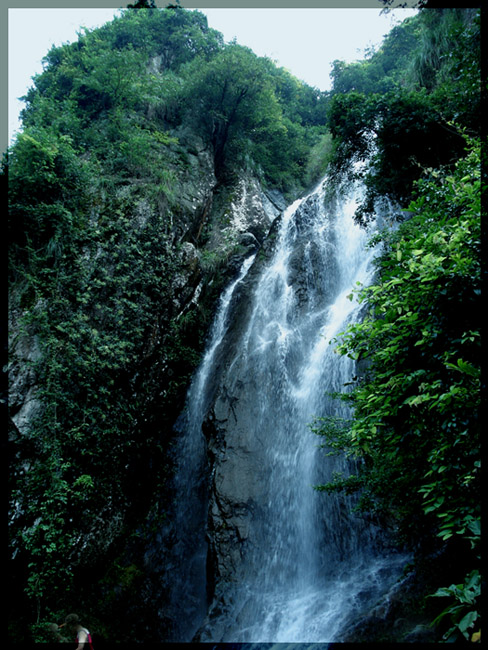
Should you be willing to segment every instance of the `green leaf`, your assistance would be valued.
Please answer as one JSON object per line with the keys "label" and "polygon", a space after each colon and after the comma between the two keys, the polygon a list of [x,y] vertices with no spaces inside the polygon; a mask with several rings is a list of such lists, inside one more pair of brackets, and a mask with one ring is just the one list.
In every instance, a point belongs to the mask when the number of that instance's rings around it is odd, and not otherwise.
{"label": "green leaf", "polygon": [[472,627],[474,623],[478,617],[478,612],[472,611],[466,614],[457,625],[457,626],[466,638],[470,638],[466,631],[471,627]]}

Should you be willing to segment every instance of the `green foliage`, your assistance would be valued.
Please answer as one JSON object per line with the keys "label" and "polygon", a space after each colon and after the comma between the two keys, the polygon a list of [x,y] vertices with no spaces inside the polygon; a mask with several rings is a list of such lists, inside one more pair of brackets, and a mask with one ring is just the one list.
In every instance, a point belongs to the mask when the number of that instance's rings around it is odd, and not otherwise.
{"label": "green foliage", "polygon": [[356,216],[368,219],[375,212],[375,200],[380,196],[390,198],[405,206],[411,196],[415,181],[419,179],[425,169],[450,164],[464,153],[464,139],[453,124],[448,123],[432,104],[431,98],[425,93],[398,89],[382,95],[377,94],[367,95],[353,92],[335,97],[329,110],[330,130],[336,142],[335,157],[333,165],[336,174],[352,174],[352,162],[369,160],[363,173],[367,191],[366,196]]}
{"label": "green foliage", "polygon": [[182,69],[184,83],[181,89],[180,103],[187,107],[183,117],[183,122],[199,132],[212,147],[217,175],[220,179],[237,168],[248,165],[250,160],[261,169],[265,180],[273,186],[284,190],[302,188],[306,182],[307,162],[312,147],[318,140],[317,130],[305,129],[305,124],[317,125],[325,121],[325,110],[320,113],[319,94],[284,71],[277,70],[267,59],[259,58],[246,48],[232,42],[210,61],[196,58]]}
{"label": "green foliage", "polygon": [[[203,13],[178,9],[146,9],[129,9],[101,29],[83,31],[75,43],[52,48],[44,58],[44,68],[25,97],[23,128],[3,165],[9,181],[9,252],[11,285],[20,302],[22,335],[35,339],[40,358],[30,364],[40,406],[27,431],[12,436],[11,453],[15,461],[10,483],[11,514],[10,545],[15,561],[18,588],[36,613],[25,616],[35,640],[47,640],[44,622],[70,605],[77,610],[81,603],[95,610],[105,588],[95,575],[97,565],[112,554],[116,556],[132,531],[154,516],[156,494],[160,513],[164,505],[173,422],[182,408],[188,382],[198,362],[209,316],[204,305],[176,313],[187,298],[180,295],[182,266],[177,243],[189,217],[180,204],[183,184],[189,181],[181,135],[213,146],[217,171],[224,177],[243,165],[258,169],[267,182],[295,192],[302,188],[306,177],[322,171],[327,149],[325,142],[316,152],[314,164],[307,167],[308,154],[323,132],[323,99],[320,94],[236,43],[224,47],[222,35],[209,28]],[[200,301],[212,305],[219,288],[222,255],[214,261],[203,255],[200,273],[213,277],[212,287]],[[106,569],[115,581],[122,574]]]}
{"label": "green foliage", "polygon": [[225,163],[230,142],[237,150],[252,131],[260,131],[278,117],[278,107],[263,67],[256,56],[248,49],[234,43],[225,48],[207,64],[200,59],[196,59],[186,68],[187,80],[185,87],[185,97],[196,97],[198,101],[190,103],[191,120],[197,123],[197,129],[205,133],[206,138],[213,146],[216,171],[218,175]]}
{"label": "green foliage", "polygon": [[[407,209],[414,215],[396,230],[383,232],[384,251],[378,259],[378,277],[374,285],[359,289],[358,299],[366,304],[367,314],[361,323],[350,326],[340,338],[338,352],[367,364],[363,376],[341,398],[353,408],[353,420],[341,424],[324,422],[317,432],[325,437],[333,452],[344,451],[350,456],[361,460],[355,477],[339,477],[321,489],[361,489],[361,505],[394,522],[404,539],[414,544],[432,545],[432,536],[449,545],[459,539],[476,542],[480,512],[480,451],[479,447],[481,288],[480,249],[480,145],[472,141],[468,154],[451,173],[432,171],[431,177],[417,182],[416,196]],[[467,563],[476,561],[474,546],[463,550]],[[462,632],[467,630],[468,613],[463,613]]]}
{"label": "green foliage", "polygon": [[178,9],[125,11],[111,23],[91,32],[86,30],[75,44],[53,48],[44,59],[46,67],[26,96],[27,107],[23,112],[23,126],[40,126],[69,135],[76,148],[95,152],[113,165],[113,174],[145,177],[159,168],[151,154],[160,138],[168,129],[181,127],[195,133],[212,147],[218,176],[224,178],[238,168],[251,165],[260,170],[266,182],[287,192],[296,194],[305,188],[311,174],[320,173],[316,167],[307,165],[311,149],[324,133],[327,96],[301,82],[269,61],[234,43],[224,46],[222,35],[209,28],[203,13]]}
{"label": "green foliage", "polygon": [[309,86],[292,75],[289,71],[284,68],[276,68],[270,61],[265,59],[264,62],[267,65],[269,74],[272,76],[276,95],[282,109],[284,116],[294,122],[302,125],[311,127],[324,125],[326,118],[326,112],[328,101],[328,94],[319,91],[315,88]]}
{"label": "green foliage", "polygon": [[366,94],[383,93],[391,91],[403,84],[412,56],[412,51],[416,48],[418,41],[418,18],[408,18],[394,28],[387,34],[378,50],[367,53],[365,60],[348,63],[337,60],[333,62],[331,75],[333,83],[333,94],[356,92]]}
{"label": "green foliage", "polygon": [[[188,167],[184,159],[183,137],[211,146],[219,179],[224,184],[238,168],[251,167],[266,184],[294,196],[319,177],[331,161],[341,173],[354,161],[371,156],[373,134],[377,145],[367,177],[371,201],[376,193],[407,197],[425,167],[435,167],[459,157],[460,135],[452,133],[451,119],[473,133],[477,117],[479,25],[474,14],[444,14],[430,24],[425,16],[393,29],[382,48],[362,64],[335,64],[333,99],[236,43],[225,45],[221,34],[209,28],[204,14],[177,7],[155,10],[150,1],[144,9],[129,8],[101,29],[83,31],[75,43],[51,48],[24,101],[23,128],[3,165],[9,181],[9,271],[23,316],[20,325],[39,347],[40,357],[31,367],[42,407],[26,432],[12,438],[11,514],[10,543],[18,571],[17,582],[35,611],[35,639],[44,640],[43,620],[79,599],[94,609],[92,571],[123,540],[155,510],[153,494],[164,495],[171,430],[200,353],[207,316],[205,309],[179,312],[181,263],[177,242],[187,216],[179,202]],[[397,232],[383,235],[388,253],[380,259],[381,283],[363,293],[373,312],[361,328],[346,335],[343,351],[372,358],[371,391],[362,383],[348,398],[359,416],[352,425],[335,422],[328,442],[364,459],[357,477],[336,477],[349,492],[364,487],[363,499],[383,511],[389,508],[408,528],[425,518],[425,529],[435,524],[441,540],[473,536],[477,518],[473,504],[480,475],[475,442],[479,343],[477,198],[479,185],[474,152],[455,170],[419,183],[420,194],[410,208],[416,215]],[[137,569],[114,565],[105,572],[129,590],[139,583]],[[427,84],[429,33],[439,30],[447,35],[438,41],[435,68]],[[216,280],[208,291],[216,293],[221,260],[204,253],[201,271]],[[409,69],[413,43],[422,42],[419,62]],[[404,497],[412,479],[417,490],[412,499]]]}
{"label": "green foliage", "polygon": [[404,206],[410,200],[415,181],[421,177],[425,168],[453,165],[464,154],[464,143],[460,133],[479,134],[481,121],[480,48],[479,12],[469,9],[421,10],[418,15],[397,26],[388,36],[380,49],[363,62],[348,64],[335,61],[333,72],[334,85],[328,110],[329,127],[334,140],[333,172],[339,178],[354,174],[354,162],[361,161],[367,163],[362,171],[367,188],[366,197],[357,214],[358,219],[367,220],[374,212],[375,198],[386,196]]}
{"label": "green foliage", "polygon": [[27,129],[18,136],[17,145],[8,157],[9,199],[9,212],[8,231],[14,252],[18,253],[20,247],[37,249],[43,247],[59,233],[81,223],[82,218],[84,185],[87,180],[86,166],[76,155],[70,136],[56,133],[42,127]]}
{"label": "green foliage", "polygon": [[432,622],[436,625],[449,615],[452,626],[443,634],[443,640],[447,642],[455,642],[463,637],[467,640],[476,641],[478,635],[474,633],[475,625],[479,627],[480,614],[477,602],[481,594],[481,577],[478,570],[474,570],[468,575],[463,583],[456,585],[454,584],[447,588],[441,588],[434,593],[431,597],[447,597],[452,599],[452,603]]}
{"label": "green foliage", "polygon": [[[101,520],[110,529],[113,517],[128,516],[133,509],[146,501],[144,485],[148,478],[140,469],[159,458],[163,470],[158,430],[144,433],[144,420],[149,417],[145,393],[138,389],[138,377],[144,374],[143,363],[157,345],[157,338],[171,350],[173,342],[166,343],[158,325],[172,296],[171,279],[176,269],[176,257],[162,231],[160,219],[150,215],[143,230],[130,214],[131,206],[114,200],[82,229],[62,234],[65,246],[51,266],[46,265],[44,251],[30,251],[30,264],[24,271],[22,282],[35,284],[36,301],[26,313],[23,324],[38,337],[41,355],[34,368],[43,410],[32,422],[28,438],[35,451],[29,471],[13,477],[12,500],[22,512],[11,528],[12,546],[26,556],[28,571],[26,594],[47,608],[59,601],[61,594],[70,589],[73,576],[92,562],[89,549],[110,543],[110,535],[98,530]],[[149,481],[157,483],[160,479],[156,471]]]}

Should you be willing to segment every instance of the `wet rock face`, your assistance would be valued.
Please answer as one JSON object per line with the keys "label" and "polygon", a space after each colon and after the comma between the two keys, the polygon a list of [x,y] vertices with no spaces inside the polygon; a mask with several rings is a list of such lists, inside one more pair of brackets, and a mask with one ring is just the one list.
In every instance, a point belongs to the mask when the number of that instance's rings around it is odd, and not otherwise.
{"label": "wet rock face", "polygon": [[220,188],[216,191],[210,216],[211,227],[208,248],[213,249],[220,249],[231,248],[237,244],[246,249],[245,253],[255,249],[263,243],[273,222],[280,214],[287,205],[283,197],[278,191],[264,192],[257,179],[246,173],[231,187]]}
{"label": "wet rock face", "polygon": [[[414,569],[411,573],[399,580],[375,605],[372,609],[363,616],[352,622],[348,628],[344,629],[340,641],[344,643],[373,643],[377,642],[398,643],[435,643],[440,641],[439,629],[430,624],[438,613],[432,599],[426,598],[433,591],[433,587],[429,583],[429,578],[420,570]],[[432,566],[439,568],[438,559],[432,556]]]}
{"label": "wet rock face", "polygon": [[[208,551],[207,574],[210,606],[207,616],[195,638],[199,641],[229,641],[233,629],[253,640],[255,619],[262,621],[262,594],[286,586],[293,594],[303,575],[295,576],[305,567],[313,569],[313,575],[328,571],[327,562],[316,557],[307,540],[315,540],[314,548],[326,548],[327,559],[357,554],[354,534],[344,540],[336,538],[337,521],[347,521],[348,513],[331,502],[323,512],[324,524],[315,536],[312,527],[317,521],[318,511],[305,509],[303,495],[310,487],[294,480],[296,474],[311,478],[314,467],[303,442],[302,427],[306,417],[316,408],[318,391],[329,385],[313,365],[317,331],[343,291],[344,278],[338,246],[344,215],[315,194],[303,200],[295,213],[287,212],[275,220],[246,277],[236,289],[231,304],[229,325],[215,354],[212,374],[207,381],[206,407],[202,428],[206,439],[209,468],[207,532]],[[364,595],[365,600],[375,598],[372,592]],[[361,527],[348,520],[349,528]],[[262,624],[272,626],[271,617]]]}
{"label": "wet rock face", "polygon": [[208,547],[207,570],[207,588],[209,600],[214,599],[213,614],[221,607],[226,607],[225,587],[231,580],[237,584],[241,576],[241,566],[243,558],[250,549],[251,539],[255,539],[257,533],[254,522],[260,519],[259,505],[267,488],[267,478],[265,470],[257,460],[262,456],[258,449],[263,443],[256,428],[259,406],[253,397],[259,389],[252,372],[244,373],[242,365],[247,363],[246,357],[240,357],[239,352],[253,308],[254,289],[267,262],[274,251],[281,218],[276,218],[249,271],[234,293],[230,307],[231,320],[223,340],[216,353],[215,370],[208,379],[207,391],[208,409],[202,425],[202,430],[206,440],[209,467],[207,535]]}
{"label": "wet rock face", "polygon": [[290,257],[288,283],[294,287],[296,311],[297,315],[301,315],[305,309],[314,309],[314,302],[326,303],[332,300],[340,272],[337,263],[336,247],[338,243],[332,228],[335,204],[330,205],[330,221],[328,225],[327,239],[326,243],[317,241],[323,234],[315,231],[313,216],[317,208],[315,200],[301,204],[295,220],[297,235],[297,241]]}
{"label": "wet rock face", "polygon": [[[197,496],[205,513],[190,512],[183,518],[207,522],[207,598],[211,598],[217,585],[236,575],[247,547],[255,511],[253,488],[258,491],[259,485],[250,436],[252,413],[245,424],[241,410],[251,408],[242,399],[237,406],[232,396],[246,387],[220,384],[221,371],[210,374],[205,388],[210,405],[202,426],[205,438],[203,448],[180,455],[194,460],[201,455],[208,457],[201,464],[209,468],[204,488],[205,493]],[[273,248],[274,232],[278,226],[280,210],[264,194],[256,181],[246,176],[238,181],[233,202],[226,213],[223,208],[223,190],[214,194],[206,214],[200,213],[198,226],[191,233],[201,232],[201,239],[192,236],[181,244],[182,275],[177,277],[179,308],[182,312],[189,303],[199,303],[199,291],[206,292],[200,269],[204,250],[225,259],[226,251],[232,251],[222,272],[229,282],[238,274],[244,259],[259,250],[252,268],[236,292],[230,311],[232,318],[225,342],[218,350],[218,368],[227,368],[235,354],[250,312],[253,286]],[[193,549],[191,540],[197,540],[204,527],[194,530],[187,522],[188,531],[181,540],[172,526],[161,531],[156,545],[146,551],[148,572],[157,576],[152,587],[153,600],[165,602],[165,615],[175,628],[167,640],[190,640],[193,625],[201,621],[202,599],[205,609],[208,603],[205,596],[195,590],[195,583],[204,585],[200,575],[182,583],[175,579],[175,573],[181,574],[181,564],[190,565],[192,561],[198,566],[193,573],[191,567],[186,571],[196,575],[203,551],[200,547]],[[242,424],[231,441],[226,438],[227,426],[238,418]],[[176,491],[175,508],[180,510],[183,497]],[[194,485],[197,477],[193,474],[190,482]],[[169,520],[179,521],[170,514]],[[271,226],[271,236],[266,236]],[[272,200],[279,201],[278,194]]]}
{"label": "wet rock face", "polygon": [[255,413],[256,405],[246,398],[249,387],[240,382],[229,393],[221,392],[207,418],[203,428],[208,440],[208,447],[213,466],[210,488],[210,505],[208,519],[208,534],[214,566],[212,568],[213,580],[219,581],[239,578],[239,569],[241,561],[247,549],[247,544],[252,532],[254,517],[257,513],[257,504],[261,502],[266,492],[266,476],[259,462],[259,456],[256,452],[256,446],[262,444],[255,429]]}
{"label": "wet rock face", "polygon": [[267,234],[272,222],[286,206],[283,200],[276,192],[271,194],[271,198],[263,192],[257,180],[252,177],[244,176],[238,183],[235,194],[230,206],[230,226],[232,230],[238,233],[250,233],[255,236],[258,241],[262,241]]}

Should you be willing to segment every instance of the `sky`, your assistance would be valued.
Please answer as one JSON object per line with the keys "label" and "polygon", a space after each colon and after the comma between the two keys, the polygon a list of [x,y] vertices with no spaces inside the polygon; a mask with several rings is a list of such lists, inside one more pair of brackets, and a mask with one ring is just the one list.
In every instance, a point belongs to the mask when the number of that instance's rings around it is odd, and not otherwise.
{"label": "sky", "polygon": [[[305,82],[322,90],[329,90],[331,65],[334,60],[352,61],[364,58],[365,49],[379,44],[393,26],[416,11],[411,9],[396,9],[388,13],[381,13],[380,9],[296,8],[198,8],[207,15],[209,26],[221,32],[226,43],[235,38],[238,43],[249,47],[259,56],[267,56]],[[8,141],[11,142],[14,135],[20,128],[18,116],[24,105],[19,99],[32,85],[32,77],[42,71],[42,59],[52,46],[75,41],[82,26],[91,29],[110,21],[118,13],[118,9],[72,8],[8,8]]]}

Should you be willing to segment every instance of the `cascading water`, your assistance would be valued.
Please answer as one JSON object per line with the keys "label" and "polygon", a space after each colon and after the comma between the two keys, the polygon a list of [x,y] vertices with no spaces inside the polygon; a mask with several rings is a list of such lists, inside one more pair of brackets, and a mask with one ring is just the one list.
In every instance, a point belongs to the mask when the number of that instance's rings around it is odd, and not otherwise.
{"label": "cascading water", "polygon": [[[197,464],[205,458],[203,430],[211,420],[221,436],[212,469],[208,524],[216,586],[215,600],[197,638],[214,642],[337,642],[348,621],[374,602],[399,574],[405,558],[396,554],[375,554],[375,529],[350,512],[353,506],[348,498],[317,493],[312,485],[329,480],[335,471],[347,470],[344,459],[326,457],[309,429],[314,418],[330,414],[347,415],[326,394],[341,390],[354,374],[353,361],[334,353],[332,339],[359,316],[359,304],[350,297],[353,287],[370,283],[375,250],[366,248],[368,233],[354,223],[355,195],[343,200],[325,200],[325,182],[284,211],[271,258],[264,265],[257,257],[253,283],[246,310],[234,314],[231,301],[255,259],[247,260],[238,279],[225,291],[207,353],[190,390],[184,426],[186,481],[204,484],[204,472]],[[193,553],[193,562],[200,567],[199,588],[204,582],[206,543],[201,530],[192,537],[202,540]],[[241,321],[232,328],[232,317]],[[197,520],[203,525],[202,511]],[[186,522],[191,513],[182,514]]]}
{"label": "cascading water", "polygon": [[173,488],[177,502],[172,533],[173,545],[172,554],[178,566],[173,569],[172,600],[172,616],[174,620],[174,641],[187,641],[191,639],[204,615],[206,607],[206,565],[207,543],[205,537],[207,499],[206,490],[207,471],[205,441],[201,432],[201,424],[205,414],[208,377],[212,373],[215,351],[221,343],[225,332],[230,304],[235,288],[246,274],[256,256],[251,256],[245,261],[237,278],[221,295],[217,315],[212,327],[206,351],[188,392],[186,408],[176,424],[176,430],[181,433],[175,451],[178,470],[175,474]]}

